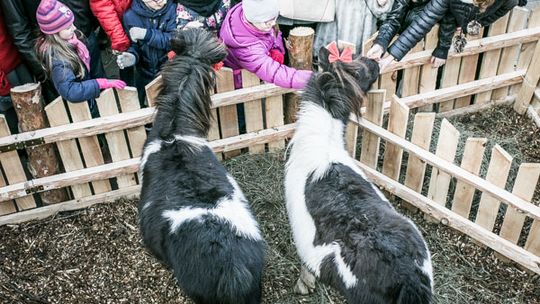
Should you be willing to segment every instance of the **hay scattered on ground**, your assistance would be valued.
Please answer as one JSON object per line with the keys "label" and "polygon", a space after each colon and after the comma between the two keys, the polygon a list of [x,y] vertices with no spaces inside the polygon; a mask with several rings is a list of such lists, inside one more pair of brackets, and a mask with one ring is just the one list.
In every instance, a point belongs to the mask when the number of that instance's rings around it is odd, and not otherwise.
{"label": "hay scattered on ground", "polygon": [[[51,220],[0,228],[0,303],[189,303],[176,286],[173,276],[143,249],[138,232],[136,201],[121,200],[114,203],[99,205],[81,211],[62,214]],[[481,249],[466,238],[445,227],[425,222],[419,214],[410,215],[418,224],[432,251],[435,276],[437,303],[443,304],[470,303],[540,303],[540,277],[520,270],[513,264],[502,263],[489,249]],[[285,211],[283,196],[283,156],[270,154],[259,156],[242,156],[226,162],[226,166],[237,180],[252,204],[268,245],[267,262],[264,279],[264,303],[344,303],[342,299],[330,288],[319,285],[314,294],[304,297],[293,294],[292,289],[297,277],[299,263],[294,249]]]}

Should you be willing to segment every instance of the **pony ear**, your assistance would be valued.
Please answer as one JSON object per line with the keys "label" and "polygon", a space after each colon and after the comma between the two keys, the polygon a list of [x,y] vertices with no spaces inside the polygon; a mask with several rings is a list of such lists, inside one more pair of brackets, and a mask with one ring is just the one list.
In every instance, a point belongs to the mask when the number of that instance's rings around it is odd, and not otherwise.
{"label": "pony ear", "polygon": [[329,61],[329,57],[330,53],[328,49],[324,46],[320,48],[318,56],[318,60],[320,68],[324,71],[326,71],[328,70],[330,65]]}

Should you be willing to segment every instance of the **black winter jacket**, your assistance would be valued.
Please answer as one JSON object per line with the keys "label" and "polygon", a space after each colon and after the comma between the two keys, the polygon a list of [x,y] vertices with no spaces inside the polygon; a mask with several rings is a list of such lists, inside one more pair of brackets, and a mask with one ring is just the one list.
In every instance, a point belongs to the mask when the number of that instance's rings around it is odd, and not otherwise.
{"label": "black winter jacket", "polygon": [[[36,39],[39,35],[39,27],[37,23],[36,14],[37,8],[41,0],[0,0],[0,4],[4,13],[6,24],[9,32],[13,38],[14,43],[17,47],[23,59],[37,79],[42,81],[46,78],[46,74],[38,58],[34,48]],[[87,36],[98,27],[98,23],[89,6],[89,0],[64,0],[61,2],[66,5],[73,11],[75,19],[74,23],[77,28]]]}
{"label": "black winter jacket", "polygon": [[[391,10],[387,15],[385,20],[379,28],[378,35],[374,43],[378,44],[386,51],[390,42],[395,35],[405,30],[419,15],[429,0],[419,0],[415,1],[407,0],[395,0]],[[455,30],[457,26],[455,18],[451,14],[446,16],[440,21],[440,25],[438,33],[439,38],[437,46],[433,52],[432,55],[438,58],[446,59],[450,48]]]}
{"label": "black winter jacket", "polygon": [[472,4],[463,2],[466,0],[431,0],[418,15],[393,44],[389,47],[388,52],[398,61],[402,59],[431,29],[434,25],[444,17],[446,19],[453,15],[458,26],[466,33],[467,26],[470,21],[476,20],[483,26],[489,25],[504,15],[518,4],[519,0],[495,0],[494,4],[487,8],[485,12],[481,13],[477,7]]}

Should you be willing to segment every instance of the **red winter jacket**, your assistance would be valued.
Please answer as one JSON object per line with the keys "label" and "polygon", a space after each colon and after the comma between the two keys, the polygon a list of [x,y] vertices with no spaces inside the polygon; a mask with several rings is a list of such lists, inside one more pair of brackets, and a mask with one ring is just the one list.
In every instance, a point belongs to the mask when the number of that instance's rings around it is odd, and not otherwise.
{"label": "red winter jacket", "polygon": [[10,85],[7,79],[7,74],[17,67],[21,62],[21,60],[17,49],[13,43],[10,36],[7,31],[3,16],[0,10],[0,96],[4,96],[9,95],[10,91]]}
{"label": "red winter jacket", "polygon": [[90,6],[92,11],[97,18],[102,27],[111,40],[111,46],[113,50],[122,51],[127,51],[130,45],[130,41],[122,25],[122,19],[125,12],[130,8],[132,0],[90,0]]}

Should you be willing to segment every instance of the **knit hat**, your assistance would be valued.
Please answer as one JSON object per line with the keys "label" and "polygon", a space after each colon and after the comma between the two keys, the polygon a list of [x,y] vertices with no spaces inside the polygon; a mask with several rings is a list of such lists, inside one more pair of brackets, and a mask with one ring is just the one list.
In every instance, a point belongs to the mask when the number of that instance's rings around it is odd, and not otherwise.
{"label": "knit hat", "polygon": [[279,9],[278,5],[277,0],[243,0],[242,5],[245,17],[249,22],[255,23],[259,23],[268,21],[275,18],[279,15]]}
{"label": "knit hat", "polygon": [[38,24],[42,32],[46,34],[54,34],[59,32],[65,29],[69,28],[74,21],[74,17],[73,13],[67,6],[60,2],[55,0],[42,0],[39,5],[36,14]]}

